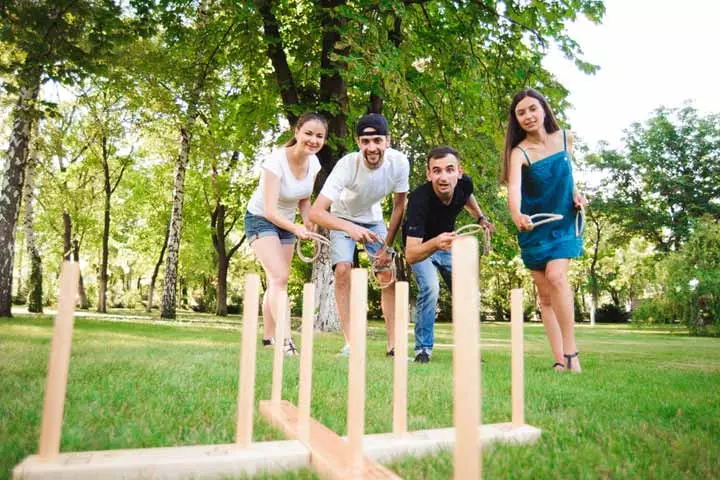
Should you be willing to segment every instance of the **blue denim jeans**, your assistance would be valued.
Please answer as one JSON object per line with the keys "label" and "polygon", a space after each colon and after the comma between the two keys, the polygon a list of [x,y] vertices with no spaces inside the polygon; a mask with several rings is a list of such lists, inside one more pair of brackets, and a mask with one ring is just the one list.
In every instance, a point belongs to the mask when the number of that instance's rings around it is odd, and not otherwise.
{"label": "blue denim jeans", "polygon": [[424,260],[411,266],[418,286],[418,294],[416,304],[415,333],[415,352],[419,353],[422,349],[431,354],[434,343],[434,326],[436,315],[436,311],[440,288],[438,275],[439,271],[447,288],[452,289],[452,269],[451,252],[439,250]]}
{"label": "blue denim jeans", "polygon": [[[331,260],[333,268],[337,264],[342,262],[349,263],[353,263],[353,256],[356,244],[345,231],[331,230],[329,236],[331,243]],[[357,225],[371,230],[383,240],[387,235],[387,229],[384,222],[369,224],[354,222]],[[383,244],[382,241],[368,244],[365,245],[367,252],[374,255],[379,251]]]}
{"label": "blue denim jeans", "polygon": [[268,220],[264,217],[247,212],[245,218],[245,223],[244,227],[245,235],[250,244],[259,238],[267,236],[275,236],[279,237],[280,243],[284,245],[287,244],[292,244],[295,242],[296,238],[294,234],[279,227]]}

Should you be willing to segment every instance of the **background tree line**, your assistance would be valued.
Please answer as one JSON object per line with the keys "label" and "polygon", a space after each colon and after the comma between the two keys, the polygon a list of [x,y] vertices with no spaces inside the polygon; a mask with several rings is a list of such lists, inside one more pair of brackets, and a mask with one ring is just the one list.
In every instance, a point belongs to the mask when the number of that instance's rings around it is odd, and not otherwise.
{"label": "background tree line", "polygon": [[[32,312],[52,301],[60,258],[76,258],[82,265],[82,306],[103,312],[116,307],[159,308],[162,317],[174,319],[178,306],[225,315],[239,303],[243,275],[258,268],[241,236],[244,207],[257,181],[257,159],[288,136],[288,127],[303,111],[318,111],[330,120],[329,139],[320,156],[323,169],[315,189],[319,189],[336,161],[353,146],[353,121],[365,112],[382,112],[390,121],[394,145],[411,157],[413,187],[424,180],[424,154],[435,144],[451,144],[463,153],[466,171],[474,178],[479,203],[497,225],[492,254],[482,262],[484,317],[499,319],[507,316],[507,290],[530,282],[518,261],[514,233],[497,180],[507,106],[514,91],[531,85],[547,95],[562,120],[568,92],[540,64],[550,45],[556,45],[583,70],[591,74],[596,67],[583,59],[579,45],[566,35],[564,25],[581,14],[598,23],[605,11],[601,1],[579,0],[523,4],[514,2],[389,0],[348,2],[340,0],[170,1],[20,1],[3,3],[0,64],[4,155],[0,204],[0,315],[9,315],[12,298],[25,300]],[[718,222],[717,166],[717,116],[701,117],[690,105],[680,110],[659,110],[648,124],[631,126],[624,151],[601,150],[585,156],[583,167],[603,169],[603,185],[594,196],[586,233],[587,255],[574,271],[579,313],[586,316],[603,302],[621,307],[664,291],[652,269],[689,248],[706,223]],[[312,266],[294,263],[291,296],[309,279],[319,283],[317,328],[337,328],[329,259],[324,255]],[[718,298],[706,295],[704,276],[693,291],[699,305],[717,305]],[[689,323],[715,306],[681,311]],[[666,317],[647,316],[657,322],[679,318],[668,305],[661,306]],[[648,169],[659,154],[665,155],[657,171]],[[666,178],[655,192],[642,184],[660,183],[661,170]],[[673,144],[663,146],[673,128],[678,132]],[[672,173],[684,167],[680,182]]]}

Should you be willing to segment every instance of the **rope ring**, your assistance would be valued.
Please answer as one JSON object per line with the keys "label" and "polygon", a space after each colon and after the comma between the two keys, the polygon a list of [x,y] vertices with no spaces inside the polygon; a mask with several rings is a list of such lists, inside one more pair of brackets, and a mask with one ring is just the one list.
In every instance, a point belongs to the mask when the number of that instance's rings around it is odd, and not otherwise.
{"label": "rope ring", "polygon": [[462,237],[467,236],[476,235],[482,232],[484,234],[483,239],[483,249],[482,254],[486,256],[490,254],[491,248],[491,234],[488,228],[485,228],[477,224],[469,224],[459,228],[454,232],[458,237]]}
{"label": "rope ring", "polygon": [[303,262],[307,263],[311,263],[315,261],[318,257],[320,253],[320,245],[330,246],[330,242],[328,238],[322,235],[318,234],[314,232],[308,232],[309,239],[305,241],[312,241],[314,248],[314,255],[311,257],[306,257],[302,252],[301,244],[303,240],[299,238],[296,244],[296,252],[298,256]]}
{"label": "rope ring", "polygon": [[[540,225],[556,221],[563,219],[563,215],[559,214],[549,213],[537,213],[529,217],[531,221],[529,228],[531,230]],[[534,222],[535,218],[541,219],[540,221]]]}
{"label": "rope ring", "polygon": [[581,205],[577,211],[575,217],[575,227],[576,237],[582,236],[584,232],[585,226],[585,208]]}
{"label": "rope ring", "polygon": [[[367,249],[367,243],[366,246],[366,253],[371,261],[371,275],[372,279],[381,289],[385,289],[394,283],[396,279],[396,267],[395,263],[396,251],[391,247],[382,248],[380,251],[385,250],[390,254],[390,261],[388,267],[377,268],[375,263],[379,255],[372,255]],[[380,281],[376,274],[382,272],[389,272],[391,273],[391,277],[389,281],[384,283]]]}

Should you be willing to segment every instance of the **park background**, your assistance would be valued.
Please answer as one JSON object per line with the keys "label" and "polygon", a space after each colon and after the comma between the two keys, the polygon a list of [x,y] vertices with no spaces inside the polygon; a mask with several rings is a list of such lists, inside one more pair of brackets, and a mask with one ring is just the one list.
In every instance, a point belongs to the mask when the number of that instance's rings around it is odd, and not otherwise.
{"label": "park background", "polygon": [[[579,138],[574,161],[579,183],[589,197],[584,257],[571,265],[578,322],[630,323],[632,329],[607,330],[613,335],[668,335],[668,341],[710,341],[689,336],[718,336],[720,323],[720,105],[711,84],[719,67],[710,59],[712,19],[719,16],[714,2],[632,2],[581,0],[537,2],[447,1],[139,1],[125,2],[7,2],[2,5],[0,39],[0,143],[3,147],[0,207],[0,312],[4,343],[16,338],[18,350],[0,349],[3,368],[23,370],[19,378],[8,374],[6,393],[23,388],[22,375],[43,378],[42,353],[23,326],[40,328],[45,343],[53,310],[62,258],[78,260],[82,275],[79,308],[89,323],[112,318],[128,326],[106,328],[143,332],[139,324],[237,326],[244,275],[260,270],[242,236],[242,216],[256,183],[261,156],[290,137],[288,125],[305,111],[321,111],[330,121],[329,141],[320,155],[323,168],[318,187],[339,157],[353,149],[353,121],[368,111],[381,112],[390,120],[393,144],[411,158],[411,187],[424,182],[424,155],[433,145],[448,144],[460,149],[481,206],[497,227],[491,254],[482,258],[481,319],[490,323],[507,321],[509,289],[521,286],[532,300],[533,286],[518,257],[515,233],[498,180],[507,108],[514,92],[530,86],[546,94],[561,124]],[[319,285],[317,330],[337,329],[327,255],[313,265],[293,263],[289,292],[297,315],[302,282],[313,280]],[[665,352],[662,363],[693,364],[694,352],[706,352],[693,382],[680,372],[674,393],[696,384],[717,393],[717,343],[681,343]],[[450,320],[449,296],[444,292],[438,319]],[[534,301],[525,304],[527,320],[539,319]],[[371,291],[371,316],[378,318],[377,289]],[[17,420],[20,410],[7,404],[3,417]],[[14,450],[15,461],[31,447]],[[16,358],[33,359],[31,368]]]}

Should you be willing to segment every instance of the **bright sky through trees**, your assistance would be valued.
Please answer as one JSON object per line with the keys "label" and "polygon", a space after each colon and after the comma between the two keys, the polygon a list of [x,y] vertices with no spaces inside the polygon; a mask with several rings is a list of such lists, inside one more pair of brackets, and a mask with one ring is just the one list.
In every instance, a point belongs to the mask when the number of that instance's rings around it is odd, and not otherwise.
{"label": "bright sky through trees", "polygon": [[570,93],[569,100],[575,107],[567,113],[573,129],[593,150],[599,140],[607,140],[613,146],[620,146],[624,130],[633,122],[648,119],[652,111],[661,105],[678,108],[685,100],[693,100],[696,107],[702,112],[720,112],[720,96],[717,85],[720,74],[720,64],[717,60],[717,24],[720,19],[720,2],[711,0],[605,0],[606,14],[602,25],[595,25],[583,19],[579,20],[569,28],[570,36],[579,42],[585,53],[585,60],[601,66],[600,72],[593,76],[585,75],[555,50],[546,60],[545,67],[554,72]]}

